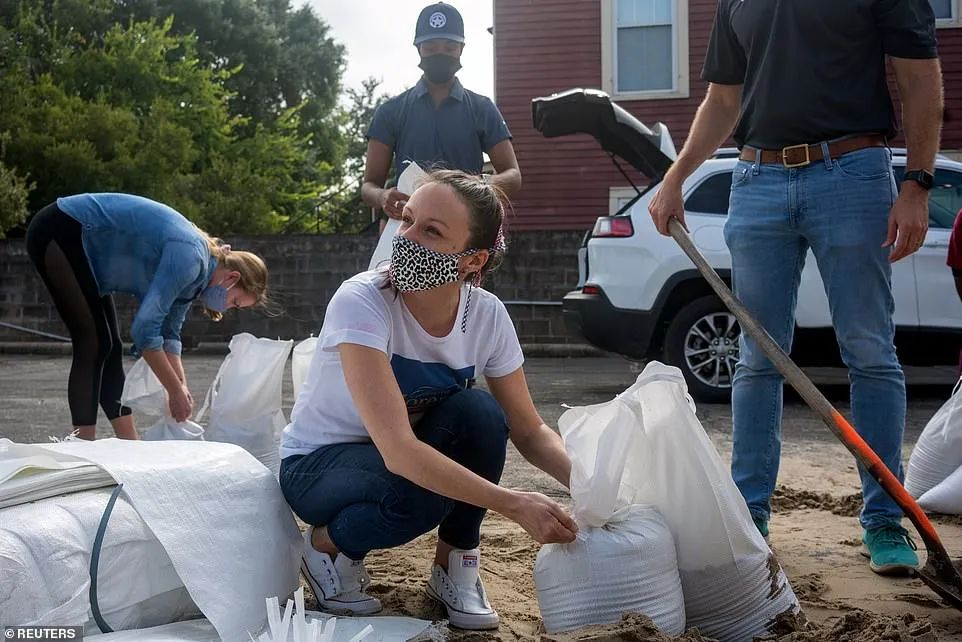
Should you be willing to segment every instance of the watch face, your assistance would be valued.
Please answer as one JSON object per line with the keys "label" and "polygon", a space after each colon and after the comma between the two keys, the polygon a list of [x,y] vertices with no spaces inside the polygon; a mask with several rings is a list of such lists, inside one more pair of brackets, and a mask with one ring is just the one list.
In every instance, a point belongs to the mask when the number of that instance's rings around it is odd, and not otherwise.
{"label": "watch face", "polygon": [[919,179],[920,184],[927,189],[931,189],[934,184],[934,176],[932,173],[922,169],[919,173]]}

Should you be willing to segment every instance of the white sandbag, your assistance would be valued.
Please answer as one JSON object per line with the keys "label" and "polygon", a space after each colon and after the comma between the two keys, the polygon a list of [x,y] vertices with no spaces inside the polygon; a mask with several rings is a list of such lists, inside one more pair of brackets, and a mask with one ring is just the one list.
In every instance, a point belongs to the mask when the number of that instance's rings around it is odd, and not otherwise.
{"label": "white sandbag", "polygon": [[307,377],[310,365],[316,349],[317,337],[311,337],[300,342],[294,346],[292,356],[292,381],[295,400],[299,396],[300,392]]}
{"label": "white sandbag", "polygon": [[[194,602],[224,641],[247,640],[247,631],[259,631],[266,623],[264,600],[271,596],[287,596],[297,589],[302,539],[274,475],[244,450],[233,445],[203,441],[152,442],[105,439],[92,442],[79,441],[29,445],[37,451],[83,458],[107,470],[116,481],[124,484],[123,494],[166,552]],[[77,624],[75,619],[61,624]]]}
{"label": "white sandbag", "polygon": [[[687,625],[724,642],[737,642],[768,633],[776,615],[800,609],[789,582],[750,518],[747,506],[697,418],[680,370],[652,361],[627,390],[610,402],[568,410],[558,423],[572,462],[571,486],[576,518],[594,524],[608,512],[633,504],[652,505],[663,516],[673,534],[685,604]],[[608,480],[609,490],[603,495],[579,483],[579,476],[591,474]]]}
{"label": "white sandbag", "polygon": [[[401,223],[398,219],[389,218],[386,223],[370,261],[368,270],[387,267],[391,260],[394,236],[398,233]],[[427,176],[426,172],[414,161],[406,160],[402,162],[407,165],[398,178],[397,189],[401,192],[410,196]]]}
{"label": "white sandbag", "polygon": [[607,624],[619,621],[625,612],[646,614],[664,634],[679,635],[685,631],[685,606],[672,536],[665,521],[656,510],[643,506],[630,506],[608,520],[604,527],[582,527],[575,541],[568,544],[549,544],[542,547],[537,556],[534,573],[538,601],[546,632],[554,634],[594,624]]}
{"label": "white sandbag", "polygon": [[962,467],[959,467],[940,483],[925,492],[918,500],[919,506],[928,512],[947,514],[962,515]]}
{"label": "white sandbag", "polygon": [[287,422],[281,409],[284,368],[294,342],[255,337],[247,332],[233,336],[230,342],[230,352],[224,360],[208,391],[206,403],[196,417],[199,422],[209,410],[209,417],[205,431],[205,440],[236,444],[249,452],[277,476],[279,468],[279,447],[280,435]]}
{"label": "white sandbag", "polygon": [[121,399],[122,404],[158,419],[153,425],[146,429],[143,436],[144,440],[200,440],[204,438],[204,430],[198,423],[188,420],[177,423],[170,414],[167,393],[160,381],[144,359],[140,357],[125,377],[125,383]]}
{"label": "white sandbag", "polygon": [[[0,622],[25,625],[76,625],[86,623],[85,632],[100,632],[93,620],[89,595],[89,570],[94,538],[113,488],[104,488],[45,499],[0,510]],[[111,511],[100,554],[97,590],[100,611],[105,621],[114,629],[148,627],[200,615],[166,552],[125,497],[121,495]]]}
{"label": "white sandbag", "polygon": [[[962,464],[962,380],[960,380],[949,399],[940,408],[927,424],[920,436],[910,456],[905,481],[905,488],[914,498],[919,499],[954,473]],[[956,503],[962,503],[962,485],[955,485],[942,491],[951,493],[952,489],[960,498]]]}

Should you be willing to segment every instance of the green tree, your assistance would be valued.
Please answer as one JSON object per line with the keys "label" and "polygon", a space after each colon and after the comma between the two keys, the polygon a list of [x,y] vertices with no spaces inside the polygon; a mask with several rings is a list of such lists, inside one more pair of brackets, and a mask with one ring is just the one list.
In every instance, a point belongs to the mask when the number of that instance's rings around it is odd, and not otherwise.
{"label": "green tree", "polygon": [[338,168],[335,176],[328,177],[324,182],[331,185],[327,193],[321,195],[315,212],[314,229],[324,228],[332,232],[343,233],[353,233],[361,230],[371,223],[371,208],[361,201],[360,186],[363,175],[367,148],[366,133],[377,107],[388,98],[387,94],[378,91],[380,82],[373,77],[364,80],[359,88],[347,88],[345,104],[338,112],[339,128],[343,145],[342,154],[344,161]]}
{"label": "green tree", "polygon": [[330,175],[332,163],[321,161],[301,120],[302,104],[282,110],[271,123],[257,123],[231,112],[232,91],[226,86],[237,70],[214,68],[200,60],[196,36],[176,34],[172,29],[173,20],[117,23],[91,36],[47,21],[47,14],[26,1],[0,32],[0,132],[11,132],[5,162],[37,183],[29,202],[34,210],[62,194],[86,191],[125,191],[141,194],[169,203],[216,234],[278,231],[291,219],[313,209],[316,195],[327,189],[322,177]]}

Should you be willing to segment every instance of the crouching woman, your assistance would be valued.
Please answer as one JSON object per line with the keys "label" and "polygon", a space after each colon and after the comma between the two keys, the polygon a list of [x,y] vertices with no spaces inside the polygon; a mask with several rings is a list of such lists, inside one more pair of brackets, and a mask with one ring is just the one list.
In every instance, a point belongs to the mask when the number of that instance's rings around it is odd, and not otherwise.
{"label": "crouching woman", "polygon": [[[543,423],[533,404],[522,367],[523,355],[511,320],[497,296],[476,287],[504,253],[504,208],[500,192],[477,177],[452,170],[433,173],[406,202],[389,269],[364,272],[344,282],[329,303],[310,370],[282,439],[280,484],[295,514],[313,527],[306,531],[302,569],[322,609],[365,615],[381,610],[381,603],[365,591],[370,580],[363,562],[369,551],[399,546],[438,527],[438,543],[426,590],[446,607],[451,625],[465,629],[489,629],[498,626],[498,616],[488,601],[480,576],[480,527],[488,508],[514,520],[538,542],[571,542],[578,528],[560,505],[540,493],[505,489],[498,485],[504,467],[508,437],[529,462],[567,486],[570,464],[559,435]],[[477,376],[484,376],[490,393],[473,387]]]}

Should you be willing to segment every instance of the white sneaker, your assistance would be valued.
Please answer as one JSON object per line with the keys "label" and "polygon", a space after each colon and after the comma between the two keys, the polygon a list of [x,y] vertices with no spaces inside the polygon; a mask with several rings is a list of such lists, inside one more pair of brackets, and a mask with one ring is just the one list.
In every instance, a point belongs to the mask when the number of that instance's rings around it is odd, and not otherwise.
{"label": "white sneaker", "polygon": [[365,588],[371,581],[362,561],[353,561],[340,552],[333,562],[329,554],[315,550],[311,542],[313,528],[309,528],[304,534],[304,548],[301,569],[313,591],[321,608],[338,614],[355,615],[369,615],[381,611],[382,606],[379,600],[366,594]]}
{"label": "white sneaker", "polygon": [[482,630],[498,628],[500,618],[488,601],[480,575],[480,555],[478,549],[466,550],[455,549],[450,552],[447,572],[438,565],[434,565],[427,589],[429,595],[443,604],[447,611],[450,624],[454,627],[469,630]]}

